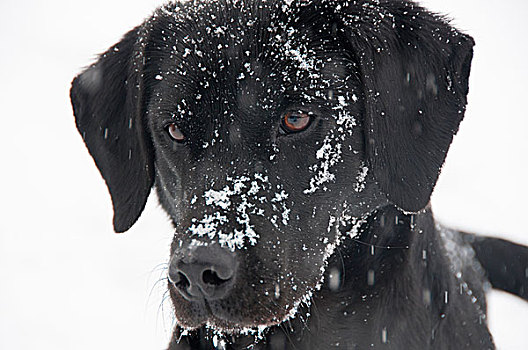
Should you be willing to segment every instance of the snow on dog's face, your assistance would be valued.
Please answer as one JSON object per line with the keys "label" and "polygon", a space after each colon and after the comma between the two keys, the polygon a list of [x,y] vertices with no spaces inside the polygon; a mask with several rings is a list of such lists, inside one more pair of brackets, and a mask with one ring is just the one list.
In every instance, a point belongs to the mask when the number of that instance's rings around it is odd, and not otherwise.
{"label": "snow on dog's face", "polygon": [[265,8],[255,9],[232,4],[224,10],[216,3],[189,8],[165,7],[155,24],[167,29],[153,45],[146,67],[152,78],[148,111],[148,119],[155,144],[157,189],[161,201],[171,216],[176,227],[172,255],[197,246],[217,244],[235,254],[238,265],[235,285],[227,296],[217,300],[189,301],[172,287],[171,291],[177,320],[181,326],[192,328],[205,324],[228,331],[276,324],[293,315],[300,302],[308,302],[311,293],[321,281],[327,260],[339,242],[343,230],[354,225],[363,214],[373,209],[382,200],[376,198],[364,160],[363,132],[361,122],[363,93],[357,67],[338,34],[335,22],[298,9],[280,8],[264,4]]}
{"label": "snow on dog's face", "polygon": [[156,187],[162,207],[170,216],[175,227],[169,270],[171,296],[178,324],[187,330],[207,325],[217,331],[234,333],[276,325],[295,315],[300,304],[307,303],[322,281],[328,259],[345,235],[354,233],[363,217],[389,201],[406,211],[419,211],[426,206],[453,136],[463,116],[473,41],[430,13],[408,1],[244,1],[219,0],[178,3],[163,7],[142,25],[132,31],[74,80],[71,93],[77,125],[109,188],[114,208],[114,227],[117,233],[128,230],[140,216],[152,186]]}

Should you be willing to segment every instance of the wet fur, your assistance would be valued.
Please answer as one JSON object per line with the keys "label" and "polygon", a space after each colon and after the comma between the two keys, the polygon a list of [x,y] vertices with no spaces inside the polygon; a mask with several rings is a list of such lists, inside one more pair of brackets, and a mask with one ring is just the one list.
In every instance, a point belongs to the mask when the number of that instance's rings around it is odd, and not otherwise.
{"label": "wet fur", "polygon": [[[175,235],[170,254],[197,241],[210,244],[218,240],[189,234],[192,224],[219,211],[227,218],[216,225],[227,232],[242,228],[239,213],[204,203],[205,192],[234,186],[237,181],[256,182],[261,202],[247,190],[231,198],[234,206],[247,202],[261,209],[263,215],[250,214],[251,225],[259,235],[258,242],[235,251],[241,270],[231,296],[208,305],[188,302],[169,284],[178,322],[169,349],[213,349],[213,340],[226,343],[227,348],[283,349],[376,348],[409,349],[494,348],[486,323],[484,294],[487,272],[500,271],[494,259],[483,259],[485,271],[476,261],[469,236],[436,227],[428,202],[450,144],[464,115],[473,42],[470,37],[455,30],[443,19],[408,1],[331,1],[299,2],[283,9],[283,2],[254,0],[245,5],[224,1],[168,5],[128,34],[73,81],[71,95],[77,126],[109,189],[114,207],[114,227],[117,233],[128,230],[140,216],[152,187],[156,188],[160,202],[175,224]],[[280,134],[280,115],[293,108],[307,110],[318,116],[308,130],[297,135]],[[343,151],[331,167],[332,181],[315,182],[313,167],[328,135],[332,148],[339,144]],[[302,48],[322,64],[312,72],[279,45],[284,38]],[[525,297],[526,281],[515,278],[511,287],[503,274],[496,272],[489,278],[500,287]],[[177,145],[164,130],[169,122],[177,122],[188,140]],[[340,273],[338,289],[320,281],[328,281],[330,271]],[[240,331],[267,325],[262,335],[243,335]],[[481,252],[495,245],[491,242],[476,246],[477,257],[482,260]],[[341,116],[353,116],[355,125],[343,127]],[[281,297],[268,296],[279,282]],[[287,199],[274,200],[281,190],[288,194]],[[367,166],[365,179],[358,175]],[[279,216],[288,208],[288,218]],[[516,246],[521,256],[525,248]]]}

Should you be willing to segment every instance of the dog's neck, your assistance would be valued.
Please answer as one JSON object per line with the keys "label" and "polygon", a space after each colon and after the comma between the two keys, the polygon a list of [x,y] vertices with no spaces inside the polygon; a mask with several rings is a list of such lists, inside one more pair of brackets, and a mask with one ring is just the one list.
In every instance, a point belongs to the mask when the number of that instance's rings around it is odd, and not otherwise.
{"label": "dog's neck", "polygon": [[[456,280],[450,268],[450,264],[444,253],[441,238],[436,229],[431,211],[427,209],[417,214],[406,214],[393,206],[386,206],[371,214],[362,226],[357,237],[347,237],[330,259],[323,284],[320,290],[314,294],[309,307],[301,307],[296,318],[268,329],[264,339],[255,344],[253,336],[229,336],[231,343],[226,349],[325,349],[343,346],[347,349],[359,349],[388,346],[392,348],[421,348],[416,344],[429,344],[431,348],[441,348],[442,344],[435,344],[435,333],[446,331],[445,322],[447,317],[455,318],[457,313],[475,312],[472,310],[453,310],[453,299],[462,297]],[[201,329],[177,342],[175,336],[169,349],[214,349],[211,331]],[[335,319],[342,320],[339,328],[327,329],[327,325],[336,325]],[[331,282],[330,273],[339,275],[339,283]],[[412,337],[407,336],[412,329]],[[485,339],[487,335],[478,335]],[[317,334],[325,334],[324,338]]]}
{"label": "dog's neck", "polygon": [[[400,335],[409,329],[415,330],[412,337],[428,338],[441,321],[447,305],[444,301],[445,291],[450,291],[448,264],[440,252],[443,248],[435,228],[432,214],[429,209],[417,214],[405,214],[393,206],[387,206],[370,215],[360,231],[359,237],[347,239],[330,261],[327,272],[341,268],[343,275],[340,290],[333,290],[326,284],[314,299],[311,321],[308,326],[312,329],[335,323],[328,320],[339,318],[343,319],[343,329],[325,330],[325,334],[334,334],[331,344],[326,338],[320,345],[321,349],[340,344],[354,345],[359,349],[387,345],[390,341],[394,346],[396,332]],[[300,349],[317,348],[317,336],[306,342],[301,342]],[[424,334],[416,334],[417,330],[421,330]]]}

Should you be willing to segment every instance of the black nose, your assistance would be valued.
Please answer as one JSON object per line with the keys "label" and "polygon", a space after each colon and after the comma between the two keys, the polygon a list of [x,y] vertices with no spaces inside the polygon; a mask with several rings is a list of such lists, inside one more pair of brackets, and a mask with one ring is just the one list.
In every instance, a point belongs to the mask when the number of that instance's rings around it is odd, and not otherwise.
{"label": "black nose", "polygon": [[188,300],[197,300],[201,299],[214,300],[223,298],[229,293],[233,286],[235,281],[237,266],[237,262],[234,254],[216,244],[211,244],[207,246],[193,246],[175,251],[172,256],[169,268],[169,279],[182,296]]}

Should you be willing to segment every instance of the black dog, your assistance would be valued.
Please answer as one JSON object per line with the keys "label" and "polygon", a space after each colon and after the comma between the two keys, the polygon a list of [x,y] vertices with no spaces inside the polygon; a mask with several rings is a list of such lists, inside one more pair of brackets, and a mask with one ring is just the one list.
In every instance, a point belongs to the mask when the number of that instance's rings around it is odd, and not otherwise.
{"label": "black dog", "polygon": [[167,5],[130,33],[73,81],[71,95],[77,126],[110,191],[114,209],[114,228],[118,233],[128,230],[140,215],[153,185],[163,207],[173,220],[175,231],[168,274],[170,291],[177,323],[169,349],[253,348],[258,349],[364,349],[369,347],[399,349],[489,349],[495,347],[487,327],[484,295],[487,276],[493,286],[527,298],[525,271],[528,261],[527,249],[510,243],[444,229],[435,224],[428,202],[451,142],[464,115],[474,40],[451,27],[445,20],[406,0],[366,0],[350,1],[201,0]]}

